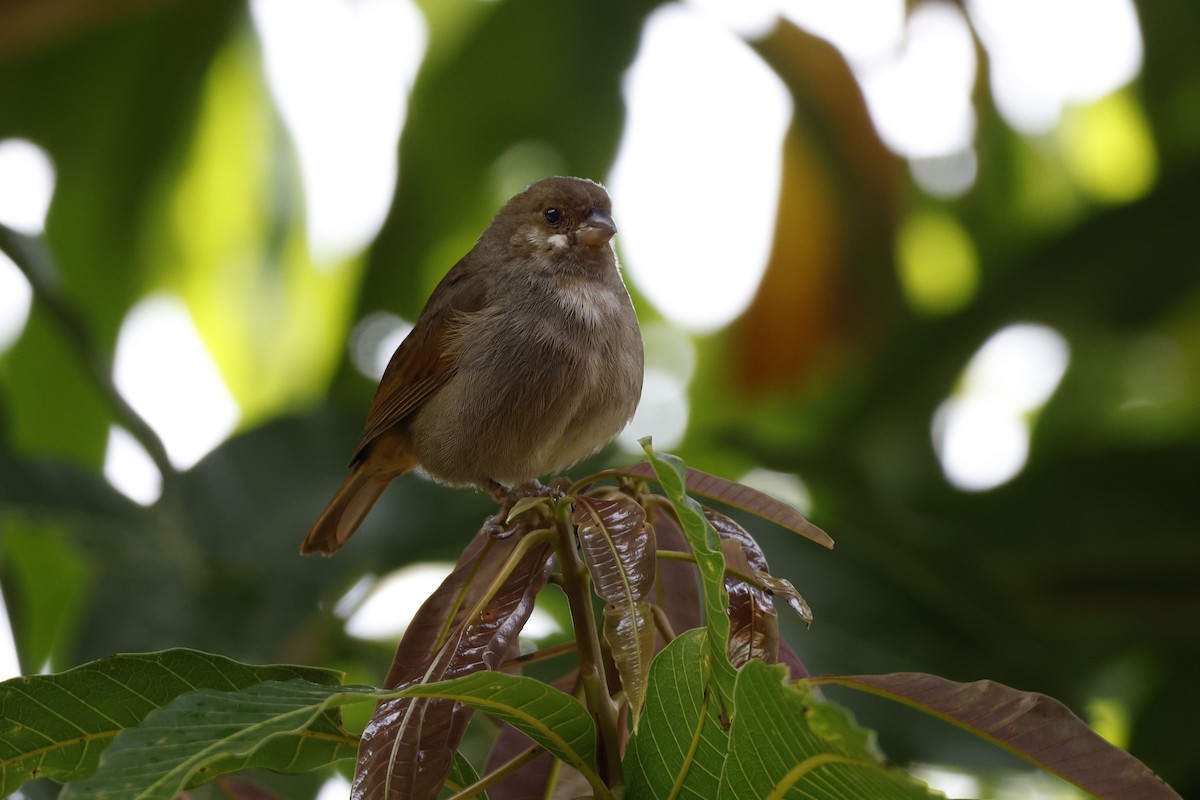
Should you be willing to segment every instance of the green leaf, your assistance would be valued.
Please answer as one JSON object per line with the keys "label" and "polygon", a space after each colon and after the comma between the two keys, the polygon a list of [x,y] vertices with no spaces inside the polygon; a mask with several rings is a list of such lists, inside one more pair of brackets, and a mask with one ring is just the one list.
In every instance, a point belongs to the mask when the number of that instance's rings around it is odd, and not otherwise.
{"label": "green leaf", "polygon": [[722,727],[721,709],[712,690],[711,650],[705,629],[694,629],[681,634],[659,653],[651,665],[648,692],[640,726],[631,739],[624,763],[629,798],[693,798],[709,800],[715,797],[719,787],[721,768],[728,744],[728,732]]}
{"label": "green leaf", "polygon": [[[303,678],[323,684],[337,685],[341,674],[330,670],[283,665],[249,666],[215,655],[179,649],[155,653],[115,656],[92,662],[59,674],[21,677],[0,683],[0,797],[15,791],[25,782],[41,776],[64,782],[84,777],[94,771],[103,751],[120,732],[140,724],[147,716],[185,694],[198,689],[239,689],[273,679]],[[338,730],[335,719],[328,719],[323,729],[327,735],[348,736]]]}
{"label": "green leaf", "polygon": [[415,685],[393,695],[438,698],[453,700],[486,713],[520,730],[556,757],[583,773],[591,782],[598,781],[594,769],[596,750],[596,728],[589,713],[578,700],[533,678],[489,671],[484,671],[437,683]]}
{"label": "green leaf", "polygon": [[354,755],[356,740],[332,725],[335,708],[353,703],[408,697],[438,698],[458,702],[486,712],[522,731],[555,755],[598,783],[592,764],[595,756],[595,728],[586,710],[575,699],[533,679],[485,671],[441,683],[419,685],[400,690],[385,690],[362,686],[327,686],[301,680],[263,682],[232,693],[206,689],[186,694],[147,716],[141,725],[122,734],[104,755],[99,769],[87,779],[69,784],[62,797],[67,800],[171,800],[183,789],[228,772],[257,767],[286,772],[310,770],[334,760]]}
{"label": "green leaf", "polygon": [[787,684],[787,668],[751,660],[740,670],[735,694],[736,709],[729,736],[729,754],[725,764],[718,800],[752,797],[774,800],[799,797],[808,800],[844,800],[850,798],[913,800],[938,797],[902,771],[883,766],[872,750],[872,733],[856,726],[846,709],[817,699],[807,689]]}
{"label": "green leaf", "polygon": [[1178,794],[1133,756],[1105,741],[1059,701],[1039,693],[1025,692],[987,680],[962,683],[923,673],[896,673],[884,675],[824,676],[807,681],[811,684],[834,684],[886,697],[931,714],[967,730],[1100,797],[1146,800],[1179,798]]}
{"label": "green leaf", "polygon": [[716,686],[727,704],[731,703],[736,672],[728,658],[727,648],[730,632],[730,620],[728,614],[728,597],[724,583],[725,564],[721,549],[720,538],[706,517],[703,508],[685,493],[687,467],[678,457],[654,451],[649,436],[640,441],[658,480],[677,515],[694,555],[701,576],[708,637]]}
{"label": "green leaf", "polygon": [[101,759],[100,767],[89,778],[68,784],[60,800],[172,800],[186,788],[229,772],[255,767],[284,772],[304,772],[356,753],[357,739],[341,730],[334,709],[342,705],[379,699],[390,694],[367,686],[325,686],[300,679],[285,681],[266,681],[235,692],[206,689],[190,692],[148,715],[142,724],[121,734]]}
{"label": "green leaf", "polygon": [[[468,760],[460,753],[456,751],[453,758],[451,768],[446,781],[446,786],[454,791],[458,791],[478,781],[479,777],[477,772]],[[486,792],[481,791],[470,796],[467,800],[489,800]]]}

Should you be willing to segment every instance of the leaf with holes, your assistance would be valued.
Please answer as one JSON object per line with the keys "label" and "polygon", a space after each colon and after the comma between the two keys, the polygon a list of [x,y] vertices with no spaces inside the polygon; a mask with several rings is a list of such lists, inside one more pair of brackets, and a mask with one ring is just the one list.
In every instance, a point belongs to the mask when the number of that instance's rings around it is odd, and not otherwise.
{"label": "leaf with holes", "polygon": [[845,709],[818,699],[802,685],[789,685],[786,667],[753,660],[740,669],[735,694],[735,711],[729,735],[729,748],[717,800],[736,800],[747,797],[807,800],[843,800],[847,798],[871,798],[875,800],[930,800],[937,796],[904,772],[881,763],[871,746],[871,732],[858,727]]}

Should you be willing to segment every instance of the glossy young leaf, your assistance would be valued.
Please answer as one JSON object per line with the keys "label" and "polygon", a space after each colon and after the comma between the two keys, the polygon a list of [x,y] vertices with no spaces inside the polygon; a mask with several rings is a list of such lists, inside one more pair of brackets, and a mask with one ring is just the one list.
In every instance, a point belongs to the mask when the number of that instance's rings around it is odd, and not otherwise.
{"label": "glossy young leaf", "polygon": [[881,695],[942,718],[1000,746],[1091,793],[1109,800],[1179,800],[1179,795],[1132,755],[1106,742],[1060,702],[1043,694],[1020,691],[989,680],[962,683],[923,673],[895,673],[883,675],[825,676],[809,680],[812,685],[833,684]]}
{"label": "glossy young leaf", "polygon": [[[778,617],[770,592],[726,572],[725,585],[730,598],[729,607],[731,630],[728,648],[731,662],[739,667],[751,658],[758,658],[774,664],[778,659],[779,647]],[[769,575],[769,568],[763,550],[743,527],[724,515],[706,508],[705,515],[722,539],[723,552],[728,566],[733,572],[750,577]]]}
{"label": "glossy young leaf", "polygon": [[642,601],[629,604],[611,602],[604,607],[602,629],[603,635],[611,650],[611,655],[627,698],[633,727],[636,732],[645,698],[650,666],[654,653],[656,635],[651,606],[649,602]]}
{"label": "glossy young leaf", "polygon": [[[58,674],[21,677],[0,683],[0,796],[16,791],[24,782],[40,776],[63,782],[72,781],[93,773],[102,754],[120,732],[138,726],[149,714],[198,689],[237,690],[269,680],[303,679],[325,685],[339,685],[342,676],[336,671],[286,665],[252,666],[197,651],[179,649],[155,653],[112,656]],[[343,732],[335,716],[320,719],[320,747],[306,750],[315,765],[349,755],[343,748],[353,748],[356,737]]]}
{"label": "glossy young leaf", "polygon": [[[727,572],[726,577],[726,589],[729,594],[730,637],[728,647],[730,662],[738,668],[751,659],[760,659],[772,664],[778,660],[779,642],[778,617],[770,594]],[[754,573],[740,544],[733,540],[724,540],[723,553],[729,570],[745,575]]]}
{"label": "glossy young leaf", "polygon": [[[499,540],[481,530],[462,555],[455,569],[420,608],[402,639],[387,678],[388,687],[413,686],[497,668],[532,612],[534,598],[550,576],[552,545],[523,531]],[[382,702],[362,735],[352,797],[357,799],[435,797],[445,781],[471,711],[450,700],[436,697],[402,697]],[[489,588],[496,592],[488,599]]]}
{"label": "glossy young leaf", "polygon": [[650,606],[646,598],[655,581],[656,563],[653,529],[646,523],[645,511],[632,499],[620,493],[602,498],[581,495],[576,498],[574,517],[585,563],[591,575],[595,593],[606,602],[602,629],[628,700],[633,724],[636,729],[644,699],[650,663],[654,653],[655,633]]}

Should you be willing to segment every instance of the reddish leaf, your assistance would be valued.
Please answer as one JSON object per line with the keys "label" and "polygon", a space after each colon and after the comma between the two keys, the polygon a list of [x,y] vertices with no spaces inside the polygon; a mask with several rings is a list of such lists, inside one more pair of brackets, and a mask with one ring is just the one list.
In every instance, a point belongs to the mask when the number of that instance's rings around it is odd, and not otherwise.
{"label": "reddish leaf", "polygon": [[[738,668],[751,659],[759,659],[774,664],[778,657],[779,634],[777,613],[769,593],[733,576],[727,571],[724,584],[729,597],[730,634],[727,649],[732,664]],[[725,535],[730,525],[737,524],[707,509],[705,514],[722,537],[722,549],[727,569],[747,576],[755,573],[750,557],[765,565],[765,560],[756,545],[749,549],[736,538]]]}
{"label": "reddish leaf", "polygon": [[656,578],[656,554],[652,528],[646,524],[645,511],[635,501],[623,494],[615,493],[603,498],[584,495],[577,496],[574,517],[582,547],[584,560],[592,577],[596,594],[605,602],[603,632],[627,698],[635,729],[641,711],[655,642],[655,630],[649,604],[644,601]]}
{"label": "reddish leaf", "polygon": [[[464,553],[454,570],[421,608],[403,636],[385,686],[395,688],[447,679],[498,666],[530,615],[537,592],[547,583],[552,565],[552,544],[539,542],[526,553],[479,616],[467,618],[524,537],[523,530],[502,540],[480,531]],[[388,800],[436,797],[443,784],[471,712],[448,700],[401,698],[380,703],[361,740],[352,794],[353,800]]]}
{"label": "reddish leaf", "polygon": [[895,673],[882,675],[824,676],[809,679],[812,684],[835,684],[883,696],[938,716],[993,742],[1105,800],[1180,800],[1180,796],[1133,756],[1105,741],[1059,701],[1041,694],[1021,691],[987,680],[962,683],[923,673]]}
{"label": "reddish leaf", "polygon": [[740,544],[749,563],[749,571],[740,571],[751,576],[764,587],[769,595],[782,597],[788,605],[807,624],[811,624],[813,617],[812,612],[807,603],[790,582],[785,579],[776,577],[770,574],[765,555],[756,541],[743,527],[733,520],[707,507],[704,512],[723,540],[733,540]]}
{"label": "reddish leaf", "polygon": [[591,574],[596,593],[605,602],[635,602],[644,600],[654,581],[656,565],[653,531],[646,523],[645,511],[634,501],[625,495],[618,494],[603,499],[586,495],[577,496],[574,517],[578,530],[585,562]]}
{"label": "reddish leaf", "polygon": [[221,792],[233,800],[281,800],[280,796],[260,786],[239,778],[229,775],[222,775],[213,782],[220,788]]}
{"label": "reddish leaf", "polygon": [[646,693],[650,664],[653,657],[656,633],[649,603],[644,601],[629,605],[611,602],[604,607],[602,630],[627,699],[634,731],[636,731]]}
{"label": "reddish leaf", "polygon": [[[834,545],[833,540],[822,530],[810,522],[792,507],[765,494],[742,484],[690,468],[687,470],[686,485],[688,492],[713,499],[756,515],[795,532],[831,550]],[[640,462],[620,472],[654,479],[655,473],[648,462]]]}

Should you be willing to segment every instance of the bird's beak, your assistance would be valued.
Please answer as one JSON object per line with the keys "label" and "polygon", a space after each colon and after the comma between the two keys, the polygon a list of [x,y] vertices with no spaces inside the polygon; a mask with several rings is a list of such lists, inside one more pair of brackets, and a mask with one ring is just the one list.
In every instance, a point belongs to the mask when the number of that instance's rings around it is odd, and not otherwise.
{"label": "bird's beak", "polygon": [[592,210],[588,217],[584,219],[577,232],[577,240],[584,245],[591,247],[600,247],[607,243],[617,231],[615,224],[610,215],[599,208]]}

